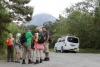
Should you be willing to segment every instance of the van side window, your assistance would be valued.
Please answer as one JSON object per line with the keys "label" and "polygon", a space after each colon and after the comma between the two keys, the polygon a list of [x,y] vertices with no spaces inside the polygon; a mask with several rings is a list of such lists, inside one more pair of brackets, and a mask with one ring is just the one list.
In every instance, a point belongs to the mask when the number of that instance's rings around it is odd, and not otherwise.
{"label": "van side window", "polygon": [[65,40],[66,39],[61,39],[60,42],[64,42]]}
{"label": "van side window", "polygon": [[62,40],[60,39],[59,38],[57,42],[60,42]]}
{"label": "van side window", "polygon": [[58,41],[61,42],[61,40]]}
{"label": "van side window", "polygon": [[61,39],[58,39],[57,43],[58,42],[64,42],[65,40],[65,38]]}

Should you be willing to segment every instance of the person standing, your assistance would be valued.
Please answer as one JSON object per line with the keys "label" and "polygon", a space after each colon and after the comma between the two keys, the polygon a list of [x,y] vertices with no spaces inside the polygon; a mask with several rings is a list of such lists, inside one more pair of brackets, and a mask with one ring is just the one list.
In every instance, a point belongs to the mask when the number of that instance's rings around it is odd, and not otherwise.
{"label": "person standing", "polygon": [[22,59],[22,64],[26,64],[25,61],[27,52],[28,54],[28,64],[32,64],[31,57],[31,43],[33,36],[31,32],[30,28],[26,28],[26,30],[25,34],[26,40],[24,44],[23,45],[23,59],[22,57],[23,61]]}
{"label": "person standing", "polygon": [[21,34],[19,33],[18,32],[16,36],[15,47],[16,52],[15,59],[15,63],[20,63],[19,59],[18,61],[20,54],[20,48],[19,47],[21,46],[20,41]]}
{"label": "person standing", "polygon": [[[41,43],[39,42],[39,36],[42,36],[43,35],[40,29],[40,27],[38,27],[36,28],[36,32],[34,38],[35,40],[34,48],[36,52],[36,62],[34,64],[42,63],[42,60],[43,60],[43,50],[44,50],[44,42],[42,41]],[[43,40],[43,39],[42,40]]]}
{"label": "person standing", "polygon": [[50,60],[49,55],[49,37],[50,39],[49,31],[46,31],[48,30],[44,27],[42,27],[42,30],[45,37],[45,41],[44,45],[45,49],[44,51],[45,53],[45,57],[44,61],[49,61]]}
{"label": "person standing", "polygon": [[6,41],[7,49],[7,61],[8,63],[11,59],[11,62],[14,62],[13,57],[13,49],[14,51],[13,46],[12,34],[10,32],[9,36]]}

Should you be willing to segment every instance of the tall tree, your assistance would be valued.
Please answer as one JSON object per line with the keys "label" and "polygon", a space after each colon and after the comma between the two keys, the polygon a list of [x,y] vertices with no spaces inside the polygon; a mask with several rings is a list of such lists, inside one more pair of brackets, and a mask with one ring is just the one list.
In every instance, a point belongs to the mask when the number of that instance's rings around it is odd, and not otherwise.
{"label": "tall tree", "polygon": [[[13,28],[8,26],[11,26],[10,22],[15,21],[27,22],[31,20],[32,15],[33,11],[33,7],[26,6],[26,4],[27,4],[31,1],[29,0],[8,0],[10,1],[4,0],[0,0],[0,38],[2,38],[0,41],[0,48],[4,48],[3,47],[5,43],[6,37],[7,39],[7,32],[12,32],[14,31],[11,30],[14,30],[9,28]],[[17,28],[17,25],[16,28],[13,29],[16,29],[14,32],[18,32],[18,29],[21,29],[19,28]],[[4,31],[8,31],[6,32]]]}
{"label": "tall tree", "polygon": [[78,11],[86,13],[91,13],[89,14],[94,15],[96,13],[94,11],[96,7],[97,7],[99,3],[98,0],[84,0],[84,1],[76,3],[73,5],[70,6],[72,7],[66,8],[66,12],[68,13],[72,13],[74,11]]}
{"label": "tall tree", "polygon": [[0,38],[3,38],[1,39],[0,40],[0,48],[2,48],[5,42],[4,41],[6,37],[5,35],[5,31],[10,32],[7,28],[9,24],[11,21],[10,17],[12,17],[10,15],[6,10],[5,4],[6,5],[4,0],[0,0]]}
{"label": "tall tree", "polygon": [[8,5],[9,11],[12,17],[11,17],[13,21],[17,21],[26,22],[30,21],[32,19],[33,7],[29,6],[26,6],[26,4],[27,4],[31,1],[29,0],[9,0]]}

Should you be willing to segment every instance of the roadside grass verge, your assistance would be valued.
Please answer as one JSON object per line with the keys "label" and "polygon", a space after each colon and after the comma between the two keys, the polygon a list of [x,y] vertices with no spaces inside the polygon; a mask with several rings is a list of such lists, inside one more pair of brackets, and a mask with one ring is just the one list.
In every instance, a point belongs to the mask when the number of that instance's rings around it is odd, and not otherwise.
{"label": "roadside grass verge", "polygon": [[[85,49],[79,49],[79,52],[77,53],[95,53],[93,54],[97,53],[95,54],[100,54],[100,49],[93,49],[87,48]],[[49,49],[51,50],[49,51],[54,52],[54,49],[52,48]]]}
{"label": "roadside grass verge", "polygon": [[[7,49],[2,49],[4,50],[0,50],[0,60],[6,60],[7,58]],[[14,58],[15,56],[15,49],[14,51]]]}
{"label": "roadside grass verge", "polygon": [[7,52],[6,49],[2,49],[4,50],[0,50],[0,60],[5,60],[7,56]]}
{"label": "roadside grass verge", "polygon": [[50,48],[50,51],[53,52],[54,52],[54,48]]}
{"label": "roadside grass verge", "polygon": [[98,54],[99,53],[100,55],[100,49],[92,49],[89,48],[85,49],[81,49],[80,48],[79,53],[97,53]]}

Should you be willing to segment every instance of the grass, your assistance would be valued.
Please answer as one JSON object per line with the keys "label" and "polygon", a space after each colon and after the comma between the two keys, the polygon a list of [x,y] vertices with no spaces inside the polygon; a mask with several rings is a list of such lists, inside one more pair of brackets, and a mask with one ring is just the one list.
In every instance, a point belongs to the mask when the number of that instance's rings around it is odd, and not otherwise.
{"label": "grass", "polygon": [[[92,49],[88,48],[86,49],[80,49],[78,53],[93,53],[100,54],[100,49],[96,50],[98,49]],[[54,49],[52,48],[49,49],[51,50],[49,51],[54,52]]]}
{"label": "grass", "polygon": [[[7,58],[7,49],[2,49],[4,50],[0,50],[0,60],[6,60]],[[14,51],[14,58],[15,56],[15,49]]]}
{"label": "grass", "polygon": [[3,50],[0,50],[0,60],[5,60],[7,56],[7,52],[4,48]]}
{"label": "grass", "polygon": [[80,48],[79,53],[100,53],[100,49],[92,49],[88,48],[86,49],[81,49]]}
{"label": "grass", "polygon": [[51,50],[49,51],[54,52],[54,49],[52,48],[49,49]]}

